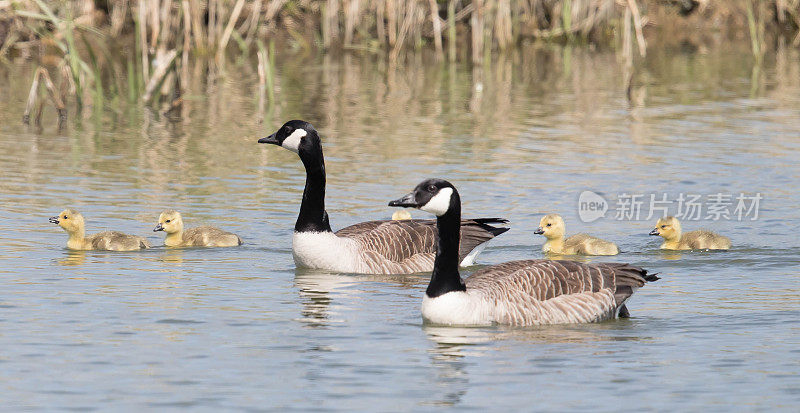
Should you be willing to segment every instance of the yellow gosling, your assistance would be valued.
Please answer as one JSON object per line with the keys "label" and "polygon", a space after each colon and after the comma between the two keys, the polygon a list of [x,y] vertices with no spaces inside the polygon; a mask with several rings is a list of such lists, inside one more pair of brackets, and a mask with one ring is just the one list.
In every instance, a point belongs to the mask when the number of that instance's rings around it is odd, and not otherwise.
{"label": "yellow gosling", "polygon": [[166,232],[165,245],[169,247],[225,247],[242,245],[242,239],[237,235],[214,227],[206,226],[184,229],[184,226],[181,214],[177,211],[173,210],[166,210],[160,214],[157,226],[153,230],[154,232],[161,231]]}
{"label": "yellow gosling", "polygon": [[719,250],[726,250],[731,248],[731,242],[729,238],[706,230],[698,230],[685,233],[682,233],[681,225],[678,219],[672,216],[668,216],[658,220],[655,228],[648,235],[659,236],[664,237],[664,242],[660,247],[661,249],[676,250],[704,249]]}
{"label": "yellow gosling", "polygon": [[77,211],[73,209],[66,209],[57,216],[49,218],[50,222],[56,224],[68,233],[69,237],[67,243],[67,248],[74,250],[94,250],[127,251],[150,248],[148,241],[142,237],[130,235],[115,231],[106,231],[85,237],[85,221],[82,215]]}
{"label": "yellow gosling", "polygon": [[563,218],[557,214],[548,214],[540,220],[539,228],[533,233],[543,235],[548,239],[544,244],[542,250],[546,253],[572,255],[617,255],[619,252],[618,248],[614,243],[607,241],[582,233],[571,236],[565,239],[565,224]]}
{"label": "yellow gosling", "polygon": [[393,213],[391,219],[397,221],[406,220],[410,220],[412,219],[411,215],[407,210],[403,209],[399,209]]}

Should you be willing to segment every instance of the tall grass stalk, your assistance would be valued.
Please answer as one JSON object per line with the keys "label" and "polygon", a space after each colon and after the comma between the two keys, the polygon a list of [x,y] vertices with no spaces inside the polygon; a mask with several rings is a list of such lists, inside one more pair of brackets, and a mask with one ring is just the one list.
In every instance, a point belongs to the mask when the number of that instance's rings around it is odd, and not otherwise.
{"label": "tall grass stalk", "polygon": [[[405,59],[419,57],[405,52],[430,46],[439,60],[446,57],[453,62],[461,55],[477,66],[492,65],[495,51],[504,50],[525,39],[541,39],[562,42],[621,42],[628,87],[632,78],[634,48],[638,48],[638,55],[645,56],[647,49],[646,27],[648,19],[642,10],[675,7],[675,1],[649,0],[296,0],[105,0],[101,1],[16,0],[0,3],[0,14],[13,16],[15,29],[6,37],[0,50],[0,57],[14,53],[16,42],[48,38],[60,51],[62,75],[68,73],[70,88],[62,88],[65,98],[72,95],[79,110],[87,100],[103,101],[104,94],[118,95],[127,87],[129,101],[139,100],[156,105],[178,85],[183,88],[192,86],[190,67],[192,58],[197,68],[193,73],[211,82],[217,74],[225,75],[223,66],[230,39],[237,43],[239,63],[251,55],[251,48],[257,49],[265,93],[274,99],[272,38],[279,34],[291,46],[308,50],[316,45],[325,50],[343,47],[356,53],[384,51],[392,67],[396,67]],[[746,21],[754,56],[759,63],[766,50],[765,33],[770,27],[794,29],[793,44],[800,46],[800,0],[701,0],[706,12],[716,7],[745,17],[729,21]],[[119,71],[128,74],[127,86],[116,74],[108,46],[98,45],[118,38],[132,42],[133,50],[121,63]],[[109,12],[108,19],[94,19],[101,11],[94,4],[102,4]],[[87,41],[87,36],[98,39],[103,42]],[[37,80],[37,87],[46,82]]]}

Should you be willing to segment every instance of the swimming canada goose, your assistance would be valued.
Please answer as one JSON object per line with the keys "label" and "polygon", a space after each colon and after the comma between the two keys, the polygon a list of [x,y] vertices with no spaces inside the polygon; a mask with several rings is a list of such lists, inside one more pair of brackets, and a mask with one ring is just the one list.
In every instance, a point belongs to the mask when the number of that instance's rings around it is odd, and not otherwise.
{"label": "swimming canada goose", "polygon": [[165,245],[171,247],[225,247],[242,245],[242,241],[240,237],[235,234],[210,226],[204,226],[186,229],[184,227],[181,214],[177,211],[173,210],[165,210],[159,215],[158,223],[153,231],[164,231],[167,235],[165,239]]}
{"label": "swimming canada goose", "polygon": [[729,238],[706,230],[698,230],[685,233],[682,234],[681,225],[677,218],[672,216],[668,216],[658,220],[655,228],[648,234],[654,236],[660,236],[664,238],[664,242],[660,247],[661,249],[678,250],[703,249],[715,249],[726,250],[731,248],[731,242]]}
{"label": "swimming canada goose", "polygon": [[414,207],[436,215],[439,240],[432,276],[422,303],[422,315],[426,321],[437,324],[458,325],[488,325],[493,324],[532,325],[589,322],[596,322],[628,314],[625,302],[638,288],[659,278],[645,270],[628,264],[616,263],[587,264],[562,260],[525,260],[508,262],[483,268],[462,281],[458,269],[458,259],[461,203],[458,192],[449,182],[439,179],[428,179],[419,184],[413,191],[402,198],[390,202],[389,206]]}
{"label": "swimming canada goose", "polygon": [[391,219],[396,221],[403,220],[410,220],[412,219],[411,215],[407,210],[403,209],[395,211],[392,215]]}
{"label": "swimming canada goose", "polygon": [[48,221],[58,225],[68,233],[69,237],[67,244],[67,248],[75,250],[97,250],[128,251],[146,248],[150,248],[149,242],[142,237],[130,235],[115,231],[106,231],[85,237],[85,221],[82,215],[77,211],[73,209],[66,209],[57,216],[50,217]]}
{"label": "swimming canada goose", "polygon": [[[277,132],[257,142],[281,146],[298,154],[305,167],[307,177],[299,213],[294,230],[292,249],[296,266],[341,272],[375,274],[397,274],[432,271],[436,247],[436,229],[434,220],[371,221],[359,223],[332,233],[325,207],[325,190],[326,178],[323,152],[320,137],[312,125],[299,119],[286,122]],[[508,222],[499,218],[480,218],[461,221],[462,242],[458,257],[462,266],[472,265],[476,256],[482,251],[486,242],[509,229],[489,225]]]}
{"label": "swimming canada goose", "polygon": [[539,226],[534,234],[544,235],[547,239],[542,248],[543,252],[547,253],[573,255],[617,255],[619,252],[618,248],[614,243],[607,241],[582,233],[571,236],[565,239],[565,224],[563,218],[557,214],[548,214],[541,219]]}

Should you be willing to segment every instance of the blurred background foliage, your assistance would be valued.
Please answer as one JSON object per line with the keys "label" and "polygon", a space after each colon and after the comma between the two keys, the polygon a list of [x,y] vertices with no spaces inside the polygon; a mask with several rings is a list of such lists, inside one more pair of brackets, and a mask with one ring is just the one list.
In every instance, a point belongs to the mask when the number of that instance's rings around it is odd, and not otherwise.
{"label": "blurred background foliage", "polygon": [[258,75],[258,90],[262,106],[274,101],[275,54],[293,50],[299,53],[350,53],[375,54],[392,66],[412,64],[420,53],[438,62],[467,62],[477,68],[490,65],[497,56],[528,42],[549,42],[614,50],[620,58],[629,97],[637,60],[646,55],[648,47],[676,47],[702,51],[732,40],[748,40],[756,68],[767,51],[779,44],[796,48],[800,43],[800,0],[315,0],[75,0],[0,0],[0,64],[20,59],[35,60],[39,66],[34,75],[23,121],[40,123],[45,104],[55,107],[59,123],[66,122],[69,106],[80,112],[85,107],[118,107],[122,101],[153,106],[166,116],[179,115],[187,85],[193,76],[213,78],[226,73],[226,65],[254,65]]}

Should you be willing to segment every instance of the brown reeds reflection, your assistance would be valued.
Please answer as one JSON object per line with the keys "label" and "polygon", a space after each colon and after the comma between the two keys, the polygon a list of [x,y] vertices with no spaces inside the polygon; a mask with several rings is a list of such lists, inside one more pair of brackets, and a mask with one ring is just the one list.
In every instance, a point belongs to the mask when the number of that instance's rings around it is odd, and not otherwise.
{"label": "brown reeds reflection", "polygon": [[[411,64],[392,63],[382,56],[330,53],[320,56],[276,52],[274,63],[275,104],[259,85],[264,74],[255,56],[238,66],[231,62],[223,73],[203,59],[190,58],[189,78],[181,81],[183,103],[178,120],[155,108],[133,104],[120,113],[112,110],[83,119],[78,128],[64,130],[55,140],[45,124],[40,139],[33,135],[0,143],[6,156],[2,162],[21,163],[26,179],[45,183],[49,176],[73,176],[78,171],[92,171],[117,183],[144,188],[139,201],[159,207],[213,192],[220,199],[234,192],[253,204],[267,195],[287,172],[276,172],[274,168],[297,168],[296,157],[254,143],[292,117],[309,120],[321,132],[331,173],[337,176],[336,182],[351,182],[369,174],[374,182],[397,177],[397,164],[410,160],[422,167],[438,168],[444,160],[465,164],[530,165],[533,155],[538,165],[557,164],[563,156],[576,150],[593,155],[583,162],[584,172],[623,173],[622,163],[611,162],[629,142],[644,146],[663,142],[665,133],[656,123],[714,111],[719,89],[748,96],[750,85],[730,80],[750,77],[752,67],[746,45],[736,54],[718,53],[677,55],[652,51],[636,73],[629,102],[625,98],[616,54],[544,44],[525,44],[499,55],[489,64],[478,67],[464,62],[437,61],[434,56],[418,53]],[[770,99],[770,123],[788,125],[800,91],[800,60],[798,51],[785,42],[770,61],[769,53],[760,70],[756,97]],[[36,65],[0,67],[8,82],[3,91],[26,100],[28,85],[10,80],[30,77],[36,70]],[[793,136],[774,136],[772,145],[759,145],[751,149],[784,157]],[[13,99],[0,101],[0,113],[12,114],[25,107]],[[474,174],[477,180],[504,180],[508,172],[498,168],[494,174]],[[231,182],[256,189],[243,194],[231,186]],[[24,193],[24,186],[1,184],[13,193]],[[747,111],[755,103],[742,101],[739,110]],[[349,162],[366,155],[366,162]],[[377,162],[388,166],[376,171]],[[701,133],[686,139],[702,139]],[[85,180],[74,185],[90,185]]]}

